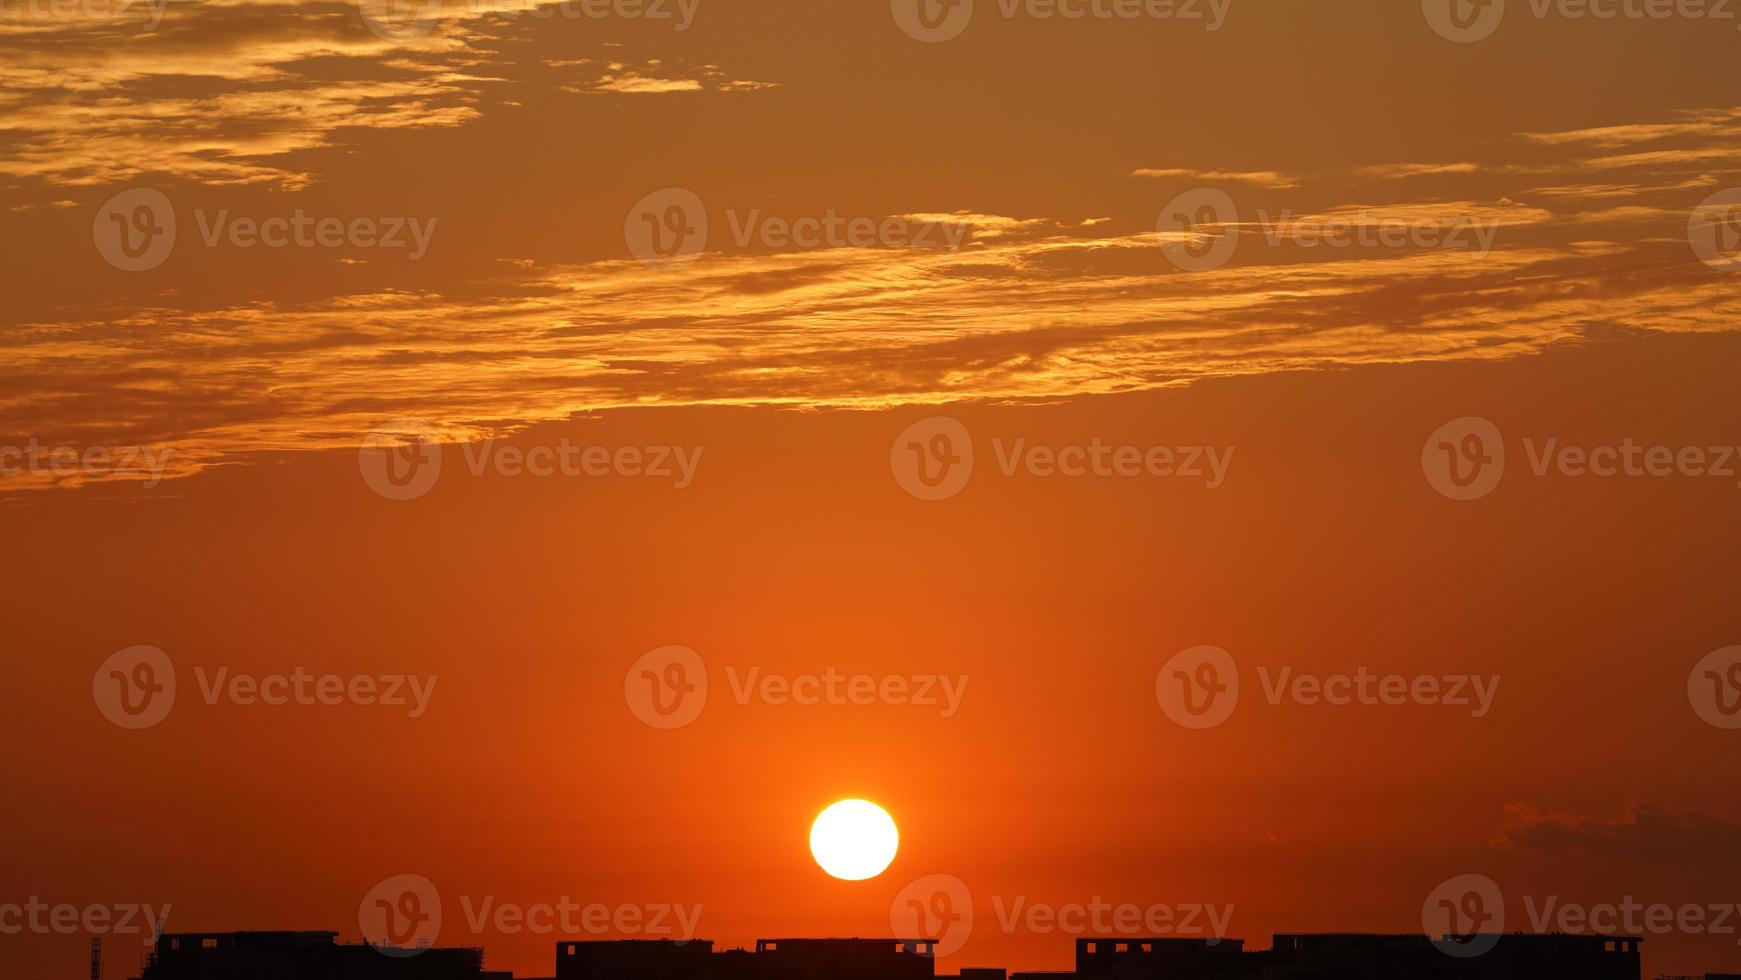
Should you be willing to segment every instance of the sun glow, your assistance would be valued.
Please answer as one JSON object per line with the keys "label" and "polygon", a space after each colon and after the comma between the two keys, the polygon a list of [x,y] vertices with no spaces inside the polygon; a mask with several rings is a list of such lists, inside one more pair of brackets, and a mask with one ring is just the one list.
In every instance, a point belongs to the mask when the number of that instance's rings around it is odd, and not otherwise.
{"label": "sun glow", "polygon": [[813,824],[810,836],[811,851],[819,866],[834,878],[854,881],[872,878],[883,872],[895,857],[899,843],[899,835],[892,817],[878,805],[864,800],[850,799],[832,804],[820,813]]}

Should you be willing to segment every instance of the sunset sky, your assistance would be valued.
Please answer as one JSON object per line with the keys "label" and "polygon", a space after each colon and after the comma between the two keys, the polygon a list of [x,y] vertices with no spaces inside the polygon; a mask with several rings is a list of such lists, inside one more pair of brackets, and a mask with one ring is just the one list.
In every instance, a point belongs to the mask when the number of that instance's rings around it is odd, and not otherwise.
{"label": "sunset sky", "polygon": [[[1458,38],[1445,0],[1199,0],[1163,19],[1141,4],[994,0],[915,11],[914,0],[457,1],[412,12],[316,0],[14,0],[2,5],[0,85],[0,509],[10,682],[0,687],[8,805],[0,807],[0,974],[25,980],[84,977],[89,930],[7,929],[6,904],[171,907],[169,930],[331,929],[360,942],[359,903],[387,878],[420,875],[440,891],[440,945],[483,945],[490,968],[549,977],[556,941],[648,933],[542,934],[467,921],[478,905],[701,906],[697,935],[731,947],[774,936],[887,936],[915,881],[947,875],[972,899],[971,932],[938,965],[1068,969],[1073,935],[1011,916],[1012,905],[1216,906],[1250,948],[1283,931],[1421,932],[1423,903],[1463,874],[1497,883],[1508,930],[1536,931],[1542,904],[1736,907],[1741,854],[1741,644],[1741,334],[1741,13],[1598,18],[1524,0]],[[892,867],[858,883],[824,875],[805,843],[816,813],[849,796],[886,806],[902,836]],[[1487,709],[1423,703],[1334,705],[1265,694],[1279,675],[1469,677],[1497,684]],[[290,675],[407,676],[431,683],[426,705],[253,703],[204,694],[213,677]],[[958,683],[956,703],[781,704],[743,686],[747,674]],[[1230,717],[1199,730],[1168,714],[1171,657],[1204,644],[1227,651],[1241,683]],[[705,665],[707,702],[687,724],[658,728],[635,701],[639,657],[676,644]],[[130,730],[105,705],[108,658],[146,645],[174,664],[174,709]],[[1645,976],[1741,969],[1741,910],[1727,926],[1645,931]],[[1504,477],[1473,491],[1435,477],[1432,460],[1464,451],[1468,418],[1503,434]],[[1068,476],[1046,462],[1095,446],[1173,453],[1167,473]],[[1670,454],[1664,472],[1600,477],[1554,453],[1633,444]],[[431,486],[379,482],[407,431],[445,444]],[[920,479],[950,432],[968,435],[973,469],[941,489]],[[105,936],[108,980],[135,976],[145,936]],[[537,476],[514,464],[568,450],[603,467]],[[302,215],[312,237],[271,248],[249,230]]]}

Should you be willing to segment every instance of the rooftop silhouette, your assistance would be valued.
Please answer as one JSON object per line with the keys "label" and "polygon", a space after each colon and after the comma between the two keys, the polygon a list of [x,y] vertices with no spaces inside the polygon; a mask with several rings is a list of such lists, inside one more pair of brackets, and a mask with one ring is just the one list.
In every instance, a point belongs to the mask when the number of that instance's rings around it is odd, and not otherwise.
{"label": "rooftop silhouette", "polygon": [[[1425,935],[1333,934],[1277,934],[1267,950],[1248,950],[1240,939],[1085,937],[1076,939],[1074,971],[1028,972],[969,966],[957,974],[963,980],[1061,980],[1072,976],[1110,980],[1588,980],[1640,980],[1640,937],[1517,933],[1448,937],[1435,941]],[[935,973],[934,940],[914,938],[758,939],[753,949],[715,950],[713,941],[635,940],[562,941],[555,945],[554,980],[915,980],[950,975]],[[168,933],[159,937],[138,980],[512,980],[512,974],[485,970],[481,947],[388,948],[339,942],[337,932]]]}

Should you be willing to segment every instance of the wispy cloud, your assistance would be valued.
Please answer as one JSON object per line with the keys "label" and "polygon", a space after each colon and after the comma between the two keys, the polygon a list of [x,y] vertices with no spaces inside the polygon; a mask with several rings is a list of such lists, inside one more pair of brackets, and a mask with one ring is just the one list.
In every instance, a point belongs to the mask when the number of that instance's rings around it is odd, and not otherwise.
{"label": "wispy cloud", "polygon": [[1741,130],[1741,109],[1735,108],[1681,110],[1668,122],[1638,123],[1555,132],[1534,132],[1521,134],[1522,138],[1533,143],[1557,146],[1571,144],[1580,144],[1602,149],[1609,149],[1669,139],[1690,137],[1705,138],[1711,137],[1732,138]]}
{"label": "wispy cloud", "polygon": [[1470,162],[1452,162],[1450,163],[1398,163],[1371,165],[1359,168],[1357,173],[1366,177],[1389,180],[1425,176],[1462,175],[1479,173],[1482,168],[1478,165]]}
{"label": "wispy cloud", "polygon": [[1244,183],[1279,188],[1290,188],[1298,186],[1298,180],[1292,176],[1272,171],[1249,171],[1197,170],[1182,168],[1139,168],[1131,172],[1130,176],[1146,178],[1183,178],[1208,183]]}
{"label": "wispy cloud", "polygon": [[383,293],[300,305],[262,304],[211,311],[152,309],[119,319],[33,324],[8,336],[0,379],[14,395],[0,411],[0,422],[17,431],[63,433],[83,440],[173,445],[183,472],[250,453],[346,447],[384,418],[411,414],[472,435],[604,408],[647,405],[756,404],[851,408],[954,401],[1043,399],[1169,386],[1211,376],[1429,360],[1498,358],[1535,353],[1614,329],[1689,331],[1732,329],[1741,310],[1741,281],[1706,270],[1684,250],[1593,241],[1499,249],[1484,257],[1464,250],[1420,249],[1398,253],[1260,249],[1253,259],[1210,272],[1178,273],[1162,259],[1154,234],[1008,219],[1009,234],[979,239],[958,254],[922,249],[841,248],[767,255],[708,253],[686,268],[647,268],[629,259],[554,266],[513,264],[497,298],[455,300],[436,293]]}
{"label": "wispy cloud", "polygon": [[656,94],[703,92],[749,92],[779,87],[778,83],[733,79],[719,66],[710,64],[693,67],[670,63],[662,59],[651,59],[641,64],[631,65],[622,62],[583,59],[554,63],[561,67],[584,71],[586,77],[561,84],[562,91],[581,93]]}
{"label": "wispy cloud", "polygon": [[[1323,225],[1478,225],[1498,235],[1481,248],[1437,247],[1405,236],[1384,247],[1325,248],[1259,227],[1251,206],[1233,224],[1240,245],[1227,266],[1182,272],[1163,255],[1154,212],[1064,218],[929,207],[891,217],[964,229],[960,249],[844,247],[743,252],[719,239],[690,265],[647,267],[623,255],[559,264],[528,257],[481,270],[448,293],[388,291],[207,309],[176,306],[64,316],[0,333],[0,426],[88,443],[172,445],[182,474],[254,453],[350,447],[383,418],[413,415],[457,433],[481,434],[616,406],[754,404],[849,408],[972,400],[1048,399],[1186,384],[1205,377],[1388,363],[1517,357],[1624,331],[1728,332],[1741,320],[1741,278],[1704,266],[1685,241],[1688,216],[1714,177],[1672,146],[1625,180],[1589,179],[1585,147],[1604,138],[1548,141],[1526,169],[1406,166],[1407,173],[1437,172],[1432,199],[1404,192],[1420,185],[1358,178],[1347,198],[1276,216]],[[219,116],[264,118],[251,143],[214,142],[215,152],[194,154],[184,132],[163,151],[238,180],[285,179],[252,152],[318,140],[363,106],[406,125],[463,125],[474,74],[404,68],[392,79],[321,81],[310,124],[280,125],[275,107],[294,103],[283,90],[184,96],[227,101]],[[569,86],[727,84],[721,69],[660,60],[570,58],[541,65]],[[1265,172],[1239,194],[1285,205],[1293,179]],[[144,138],[107,132],[93,115],[91,140]],[[1495,177],[1529,182],[1505,194]]]}

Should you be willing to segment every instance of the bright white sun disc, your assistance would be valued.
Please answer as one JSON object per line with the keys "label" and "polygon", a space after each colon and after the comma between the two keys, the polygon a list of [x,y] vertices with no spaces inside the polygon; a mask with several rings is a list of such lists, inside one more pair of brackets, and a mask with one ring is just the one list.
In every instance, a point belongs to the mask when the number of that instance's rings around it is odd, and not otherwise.
{"label": "bright white sun disc", "polygon": [[832,804],[819,814],[811,828],[810,845],[813,856],[825,872],[838,879],[857,881],[875,877],[890,865],[898,850],[899,837],[895,822],[883,808],[865,800],[849,799]]}

